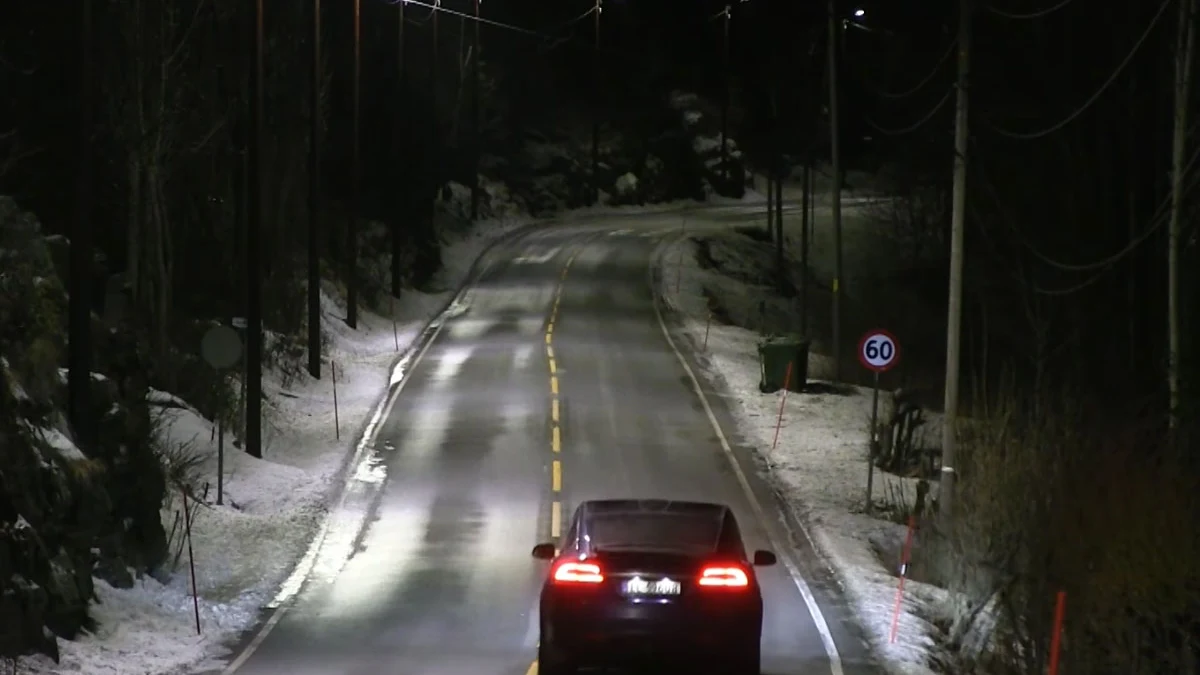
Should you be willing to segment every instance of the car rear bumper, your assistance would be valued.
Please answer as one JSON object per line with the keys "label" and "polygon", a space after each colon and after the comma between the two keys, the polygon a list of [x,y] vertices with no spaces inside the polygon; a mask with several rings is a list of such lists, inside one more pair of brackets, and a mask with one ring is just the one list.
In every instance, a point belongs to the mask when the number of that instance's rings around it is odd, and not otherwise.
{"label": "car rear bumper", "polygon": [[761,635],[762,615],[760,606],[739,606],[720,611],[696,611],[618,605],[583,607],[543,607],[542,639],[559,651],[570,653],[573,659],[590,663],[606,663],[662,658],[696,660],[719,659],[757,649]]}

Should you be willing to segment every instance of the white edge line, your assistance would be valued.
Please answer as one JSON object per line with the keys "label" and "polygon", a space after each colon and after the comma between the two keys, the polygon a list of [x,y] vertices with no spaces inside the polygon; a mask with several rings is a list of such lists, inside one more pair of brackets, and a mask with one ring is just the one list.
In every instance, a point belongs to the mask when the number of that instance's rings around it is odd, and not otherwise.
{"label": "white edge line", "polygon": [[[222,671],[222,675],[232,675],[255,653],[290,608],[300,588],[309,576],[328,533],[332,515],[343,507],[348,493],[346,487],[353,478],[353,472],[349,470],[337,504],[324,519],[318,534],[297,566],[281,586],[282,589],[292,589],[281,602],[276,598],[279,606],[243,651]],[[357,465],[367,448],[372,444],[381,422],[388,418],[409,378],[404,376],[395,386],[389,394],[377,407],[362,435],[350,462],[347,466],[351,468]],[[406,366],[411,366],[409,373],[417,366],[446,326],[445,315],[455,310],[457,303],[481,276],[476,274],[475,280],[463,288],[447,308],[434,319],[436,327],[429,339],[411,360],[402,358],[393,369],[393,373],[404,370]]]}
{"label": "white edge line", "polygon": [[[793,582],[800,593],[817,630],[830,663],[831,675],[844,675],[839,653],[828,625],[809,586],[802,576],[787,547],[782,547],[773,535],[766,514],[743,471],[696,375],[671,336],[660,308],[659,292],[654,283],[653,268],[657,255],[653,252],[651,258],[650,278],[656,316],[659,326],[671,349],[683,367],[729,462],[756,515],[764,526],[764,530],[772,544],[779,552]],[[811,543],[811,538],[801,523],[802,530]]]}

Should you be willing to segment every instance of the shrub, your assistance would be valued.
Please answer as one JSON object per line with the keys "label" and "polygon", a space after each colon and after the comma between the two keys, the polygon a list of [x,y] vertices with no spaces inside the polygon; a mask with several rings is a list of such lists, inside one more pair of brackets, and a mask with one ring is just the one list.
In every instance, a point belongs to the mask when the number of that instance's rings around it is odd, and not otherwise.
{"label": "shrub", "polygon": [[1200,610],[1200,530],[1195,524],[1200,512],[1200,491],[1183,447],[1169,447],[1157,425],[1108,418],[1076,404],[1079,396],[1041,394],[1036,405],[1022,406],[1012,392],[982,407],[982,420],[961,441],[953,527],[948,534],[954,561],[950,587],[967,595],[975,609],[994,598],[998,616],[988,653],[963,665],[963,673],[980,667],[994,673],[1040,673],[1044,671],[1051,636],[1056,592],[1067,592],[1063,661],[1071,673],[1138,675],[1192,672],[1196,648],[1193,623]]}

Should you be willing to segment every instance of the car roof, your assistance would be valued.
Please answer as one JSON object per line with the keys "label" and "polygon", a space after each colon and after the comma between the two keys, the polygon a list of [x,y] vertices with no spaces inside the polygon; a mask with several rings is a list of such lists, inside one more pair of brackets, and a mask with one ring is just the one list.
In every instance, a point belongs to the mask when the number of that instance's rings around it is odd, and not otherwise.
{"label": "car roof", "polygon": [[592,530],[595,519],[631,517],[654,517],[681,518],[712,523],[715,535],[712,545],[714,549],[720,548],[719,542],[727,520],[733,517],[731,509],[727,505],[710,502],[670,500],[662,499],[600,499],[581,502],[577,511],[578,529],[575,533],[577,544],[590,548],[590,544],[583,544],[590,539],[584,535]]}
{"label": "car roof", "polygon": [[666,515],[680,515],[707,516],[715,518],[722,518],[731,511],[727,505],[711,502],[658,499],[600,499],[583,501],[580,505],[580,512],[583,520],[587,520],[592,515],[644,514],[659,513]]}

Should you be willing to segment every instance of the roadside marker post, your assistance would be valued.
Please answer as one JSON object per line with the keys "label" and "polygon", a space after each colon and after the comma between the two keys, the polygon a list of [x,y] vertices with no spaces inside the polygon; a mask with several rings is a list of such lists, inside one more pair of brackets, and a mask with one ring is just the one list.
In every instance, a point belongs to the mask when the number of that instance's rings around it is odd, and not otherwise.
{"label": "roadside marker post", "polygon": [[893,368],[899,360],[900,352],[899,344],[894,335],[884,329],[876,329],[866,332],[860,340],[857,351],[859,362],[865,368],[873,372],[873,391],[868,463],[868,471],[865,509],[869,516],[873,510],[872,501],[874,458],[878,442],[878,433],[877,429],[878,419],[879,381],[880,374]]}
{"label": "roadside marker post", "polygon": [[787,398],[794,362],[794,360],[788,363],[786,370],[782,396],[772,448],[772,453],[777,445]]}
{"label": "roadside marker post", "polygon": [[1056,602],[1054,618],[1052,638],[1049,658],[1048,675],[1057,675],[1065,610],[1065,605],[1066,595],[1065,591],[1058,591],[1056,598]]}
{"label": "roadside marker post", "polygon": [[335,440],[340,440],[340,424],[338,407],[337,384],[337,372],[336,363],[331,360],[330,364],[331,368],[331,375],[333,394],[333,398],[335,422]]}
{"label": "roadside marker post", "polygon": [[902,554],[899,578],[899,583],[894,608],[893,617],[890,634],[889,643],[895,643],[898,629],[898,619],[901,607],[904,588],[906,577],[911,555],[911,551],[916,525],[915,516],[910,515],[908,521],[908,528],[905,543]]}
{"label": "roadside marker post", "polygon": [[389,312],[392,322],[395,351],[399,352],[400,348],[398,338],[398,329],[395,308],[395,297],[390,295],[389,302]]}
{"label": "roadside marker post", "polygon": [[686,244],[686,230],[687,218],[686,213],[681,216],[681,235],[679,253],[677,261],[676,272],[675,294],[678,296],[680,292],[681,284],[682,269],[684,257],[684,247]]}
{"label": "roadside marker post", "polygon": [[198,598],[193,550],[191,532],[192,512],[189,507],[188,496],[186,486],[180,485],[181,494],[183,503],[185,532],[188,550],[189,564],[196,630],[198,635],[202,635],[198,603]]}

